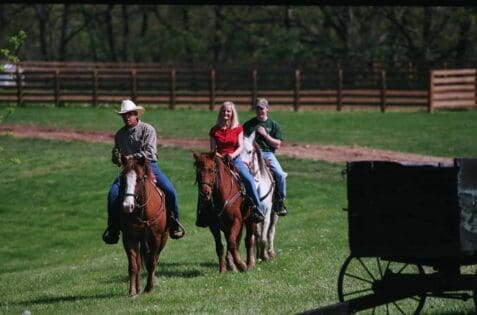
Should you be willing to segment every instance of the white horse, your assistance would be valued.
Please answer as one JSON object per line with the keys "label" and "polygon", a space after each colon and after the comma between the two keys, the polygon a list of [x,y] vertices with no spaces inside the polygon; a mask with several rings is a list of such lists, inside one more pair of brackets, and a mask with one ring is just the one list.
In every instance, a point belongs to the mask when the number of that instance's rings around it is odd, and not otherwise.
{"label": "white horse", "polygon": [[264,209],[264,221],[258,224],[255,235],[257,238],[257,258],[266,261],[273,259],[276,255],[274,247],[275,228],[278,218],[277,214],[272,209],[274,195],[275,185],[274,179],[269,167],[267,167],[263,158],[259,147],[255,141],[255,131],[248,137],[244,137],[243,145],[244,147],[240,156],[242,160],[248,167],[252,176],[253,176],[257,191]]}

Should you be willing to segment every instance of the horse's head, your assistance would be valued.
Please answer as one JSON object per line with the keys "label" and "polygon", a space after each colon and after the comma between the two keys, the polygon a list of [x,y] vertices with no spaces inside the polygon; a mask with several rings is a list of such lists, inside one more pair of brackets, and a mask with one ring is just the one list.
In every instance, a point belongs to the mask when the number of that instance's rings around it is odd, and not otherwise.
{"label": "horse's head", "polygon": [[240,155],[241,160],[247,165],[249,165],[252,163],[254,151],[254,145],[253,145],[255,138],[255,132],[253,132],[247,137],[244,136],[243,141],[243,149]]}
{"label": "horse's head", "polygon": [[194,165],[196,169],[196,180],[199,186],[199,194],[206,200],[210,201],[212,197],[213,187],[215,183],[216,179],[217,171],[215,161],[215,152],[209,153],[202,153],[198,154],[193,151],[193,156],[195,160]]}
{"label": "horse's head", "polygon": [[138,183],[144,180],[146,174],[151,175],[149,167],[146,160],[143,158],[135,159],[137,158],[127,158],[123,156],[121,159],[122,164],[124,168],[123,170],[124,182],[124,199],[122,204],[122,208],[125,213],[130,213],[134,212],[135,206],[136,196],[138,196],[139,187]]}

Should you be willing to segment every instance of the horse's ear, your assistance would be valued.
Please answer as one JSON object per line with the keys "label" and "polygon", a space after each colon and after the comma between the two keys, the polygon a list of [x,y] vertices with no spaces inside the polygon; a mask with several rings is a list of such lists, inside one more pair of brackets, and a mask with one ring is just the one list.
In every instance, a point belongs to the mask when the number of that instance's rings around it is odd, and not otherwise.
{"label": "horse's ear", "polygon": [[217,152],[217,151],[215,148],[214,151],[210,152],[209,155],[210,158],[214,158],[216,156]]}
{"label": "horse's ear", "polygon": [[194,151],[192,151],[192,154],[195,160],[197,160],[199,158],[199,154],[198,154]]}

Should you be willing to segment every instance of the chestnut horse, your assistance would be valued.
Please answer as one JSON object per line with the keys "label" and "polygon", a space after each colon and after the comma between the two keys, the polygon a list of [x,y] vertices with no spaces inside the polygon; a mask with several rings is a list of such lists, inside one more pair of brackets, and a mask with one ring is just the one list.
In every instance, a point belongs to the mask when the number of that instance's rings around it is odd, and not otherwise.
{"label": "chestnut horse", "polygon": [[[212,212],[208,214],[209,222],[209,228],[215,240],[216,251],[219,261],[219,272],[223,273],[227,271],[225,263],[224,248],[221,237],[221,231],[223,232],[227,243],[227,260],[229,267],[234,271],[237,266],[240,271],[250,270],[253,269],[255,263],[253,253],[255,223],[253,223],[250,217],[252,201],[245,193],[238,176],[232,173],[229,165],[224,162],[221,156],[215,153],[202,153],[198,154],[194,152],[193,156],[195,160],[196,176],[200,198],[211,206],[206,210]],[[244,224],[246,228],[245,242],[247,254],[247,263],[245,264],[240,257],[239,252],[239,244]]]}
{"label": "chestnut horse", "polygon": [[148,162],[144,158],[140,159],[128,159],[121,155],[121,161],[124,168],[121,178],[121,183],[124,190],[122,206],[123,212],[121,216],[121,229],[123,233],[123,243],[128,259],[128,267],[130,284],[129,291],[129,296],[134,296],[141,292],[140,287],[140,272],[142,263],[144,263],[148,272],[147,281],[145,292],[149,293],[154,291],[155,283],[155,271],[161,251],[164,247],[167,241],[169,234],[167,227],[167,220],[164,193],[155,185],[154,176]]}

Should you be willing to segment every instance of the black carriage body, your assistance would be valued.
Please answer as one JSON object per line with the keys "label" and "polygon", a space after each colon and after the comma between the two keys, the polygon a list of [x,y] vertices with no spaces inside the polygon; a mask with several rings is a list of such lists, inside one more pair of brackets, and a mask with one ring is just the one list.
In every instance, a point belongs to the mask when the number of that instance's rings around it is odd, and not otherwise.
{"label": "black carriage body", "polygon": [[430,265],[445,264],[449,262],[461,264],[477,264],[477,209],[476,205],[477,177],[477,159],[456,159],[454,165],[409,164],[379,161],[370,161],[348,162],[347,167],[349,242],[351,254],[358,257],[384,257],[390,260],[404,261]]}

